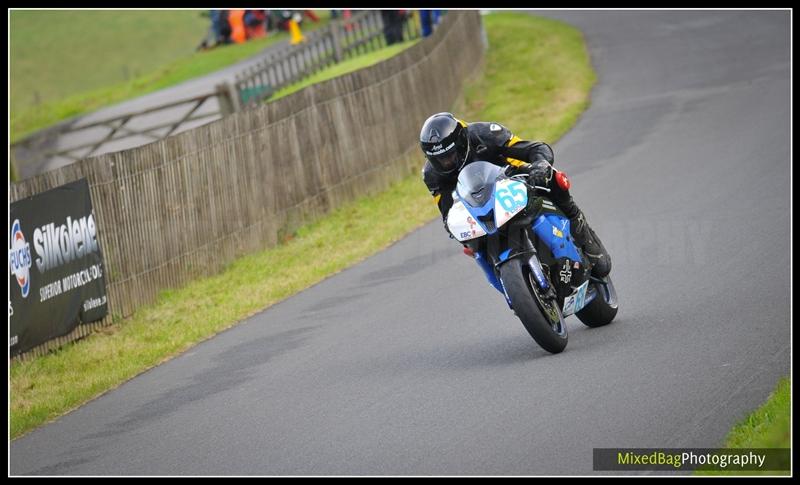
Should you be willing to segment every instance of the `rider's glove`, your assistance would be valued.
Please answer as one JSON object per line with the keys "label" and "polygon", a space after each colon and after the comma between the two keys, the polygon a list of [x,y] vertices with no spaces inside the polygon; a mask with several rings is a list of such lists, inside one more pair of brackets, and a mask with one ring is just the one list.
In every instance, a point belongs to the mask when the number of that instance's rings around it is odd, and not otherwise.
{"label": "rider's glove", "polygon": [[531,164],[529,170],[529,183],[538,186],[549,187],[553,174],[552,165],[544,160],[540,160]]}

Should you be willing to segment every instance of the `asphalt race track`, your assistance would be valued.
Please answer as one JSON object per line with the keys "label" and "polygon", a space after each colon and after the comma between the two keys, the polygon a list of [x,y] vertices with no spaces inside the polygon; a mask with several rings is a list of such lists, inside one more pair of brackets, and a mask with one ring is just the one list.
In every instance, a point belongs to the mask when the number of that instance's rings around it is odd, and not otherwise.
{"label": "asphalt race track", "polygon": [[579,27],[585,34],[598,75],[591,106],[574,129],[555,146],[556,166],[570,173],[576,199],[612,254],[621,310],[611,326],[590,330],[573,317],[567,320],[571,338],[564,353],[552,356],[537,346],[480,271],[434,221],[383,252],[259,314],[48,425],[11,443],[9,473],[59,475],[384,475],[503,475],[592,474],[593,447],[717,447],[732,425],[765,400],[780,377],[790,372],[790,104],[789,11],[606,12],[546,12]]}

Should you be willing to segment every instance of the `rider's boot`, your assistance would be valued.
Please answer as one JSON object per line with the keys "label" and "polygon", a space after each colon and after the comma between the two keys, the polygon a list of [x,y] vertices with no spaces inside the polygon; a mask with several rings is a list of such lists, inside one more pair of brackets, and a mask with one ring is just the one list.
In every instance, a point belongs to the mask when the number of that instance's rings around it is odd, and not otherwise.
{"label": "rider's boot", "polygon": [[576,242],[581,248],[592,264],[591,275],[597,278],[602,278],[608,275],[611,270],[611,258],[598,237],[588,224],[584,215],[567,190],[563,190],[560,194],[554,194],[559,196],[553,198],[557,205],[565,214],[570,219],[571,233]]}
{"label": "rider's boot", "polygon": [[578,214],[574,217],[570,217],[572,234],[575,240],[582,248],[583,252],[589,259],[592,264],[591,274],[597,278],[602,278],[606,276],[610,273],[612,264],[610,256],[594,231],[587,223],[582,211],[578,210]]}

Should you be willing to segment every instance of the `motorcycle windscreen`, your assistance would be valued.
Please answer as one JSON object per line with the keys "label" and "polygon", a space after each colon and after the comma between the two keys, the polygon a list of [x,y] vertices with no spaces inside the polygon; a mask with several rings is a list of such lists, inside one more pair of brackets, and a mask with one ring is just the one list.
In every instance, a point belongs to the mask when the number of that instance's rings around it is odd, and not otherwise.
{"label": "motorcycle windscreen", "polygon": [[459,175],[456,190],[459,197],[463,202],[473,208],[483,208],[494,194],[494,185],[497,180],[502,174],[501,168],[488,162],[482,161],[476,161],[465,166],[461,171]]}
{"label": "motorcycle windscreen", "polygon": [[502,168],[487,162],[479,161],[470,164],[463,168],[459,175],[456,191],[458,198],[463,202],[464,206],[481,228],[488,234],[494,234],[497,230],[494,214],[495,203],[494,196],[494,186],[498,178],[502,176]]}

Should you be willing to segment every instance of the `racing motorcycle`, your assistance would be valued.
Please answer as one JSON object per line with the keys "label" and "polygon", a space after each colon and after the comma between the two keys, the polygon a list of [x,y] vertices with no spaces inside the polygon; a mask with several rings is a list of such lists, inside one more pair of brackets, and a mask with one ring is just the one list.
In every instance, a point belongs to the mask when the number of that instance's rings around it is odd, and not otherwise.
{"label": "racing motorcycle", "polygon": [[591,263],[575,243],[570,231],[570,221],[547,196],[549,188],[528,184],[528,175],[509,175],[504,168],[484,161],[476,161],[465,166],[460,173],[446,221],[447,230],[463,245],[465,254],[489,263],[481,264],[490,283],[504,295],[507,303],[536,342],[550,353],[559,353],[567,346],[568,336],[564,318],[573,314],[588,327],[599,327],[610,323],[618,312],[617,296],[610,275],[601,279],[591,276]]}

